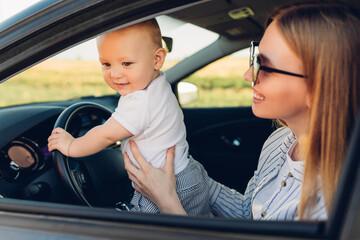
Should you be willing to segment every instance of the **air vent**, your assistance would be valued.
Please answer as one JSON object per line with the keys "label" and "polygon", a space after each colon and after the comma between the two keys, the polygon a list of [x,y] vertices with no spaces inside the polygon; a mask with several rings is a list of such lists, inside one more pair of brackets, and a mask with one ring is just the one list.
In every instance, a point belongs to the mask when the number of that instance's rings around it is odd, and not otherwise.
{"label": "air vent", "polygon": [[250,7],[243,7],[241,8],[235,9],[228,12],[228,13],[231,18],[236,20],[241,19],[247,18],[254,15],[254,13]]}

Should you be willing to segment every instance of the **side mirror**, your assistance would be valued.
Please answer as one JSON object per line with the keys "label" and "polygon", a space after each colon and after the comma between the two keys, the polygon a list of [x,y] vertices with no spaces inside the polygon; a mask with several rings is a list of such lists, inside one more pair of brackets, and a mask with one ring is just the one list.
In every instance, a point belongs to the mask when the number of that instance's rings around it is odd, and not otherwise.
{"label": "side mirror", "polygon": [[177,90],[180,104],[183,105],[185,105],[193,102],[197,100],[198,98],[198,87],[195,85],[191,83],[185,82],[179,82],[177,86]]}
{"label": "side mirror", "polygon": [[163,46],[167,51],[169,54],[172,50],[173,42],[173,39],[169,37],[162,36],[163,42]]}

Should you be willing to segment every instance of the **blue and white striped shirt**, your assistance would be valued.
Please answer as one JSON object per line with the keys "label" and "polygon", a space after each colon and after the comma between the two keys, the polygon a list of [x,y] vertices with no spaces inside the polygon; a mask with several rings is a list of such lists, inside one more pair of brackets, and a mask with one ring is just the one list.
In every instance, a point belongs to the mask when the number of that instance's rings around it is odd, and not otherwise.
{"label": "blue and white striped shirt", "polygon": [[[304,164],[303,162],[295,162],[291,160],[290,155],[297,139],[290,129],[282,127],[276,130],[265,142],[261,152],[257,169],[249,182],[244,194],[241,194],[211,179],[209,180],[210,188],[210,205],[212,213],[216,216],[234,217],[246,219],[267,220],[298,220],[298,208],[301,194]],[[310,214],[311,220],[327,220],[327,215],[321,190],[317,202]]]}

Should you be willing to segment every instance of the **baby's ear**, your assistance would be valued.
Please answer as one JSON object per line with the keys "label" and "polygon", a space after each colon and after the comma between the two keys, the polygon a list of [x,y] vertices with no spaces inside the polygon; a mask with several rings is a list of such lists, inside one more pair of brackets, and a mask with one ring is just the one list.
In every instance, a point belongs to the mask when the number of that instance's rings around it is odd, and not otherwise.
{"label": "baby's ear", "polygon": [[167,53],[167,51],[163,48],[159,48],[155,51],[154,58],[154,69],[158,71],[159,70],[161,69],[164,63]]}

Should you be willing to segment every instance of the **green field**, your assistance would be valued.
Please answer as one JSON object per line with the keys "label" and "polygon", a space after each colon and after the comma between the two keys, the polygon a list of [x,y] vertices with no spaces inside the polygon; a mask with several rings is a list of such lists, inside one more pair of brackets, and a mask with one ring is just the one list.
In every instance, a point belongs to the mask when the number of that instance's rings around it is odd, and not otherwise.
{"label": "green field", "polygon": [[[116,93],[106,85],[103,80],[100,65],[97,61],[66,61],[48,60],[18,75],[0,85],[0,106],[7,106],[26,103],[37,102],[64,100],[92,95],[99,96]],[[242,75],[246,69],[248,62],[246,59],[241,59],[225,58],[208,66],[187,78],[185,81],[193,83],[199,87],[199,98],[196,102],[189,104],[183,107],[206,107],[239,106],[250,105],[252,100],[252,92],[249,83],[245,82]],[[163,69],[167,69],[177,62],[172,61],[166,63]]]}

